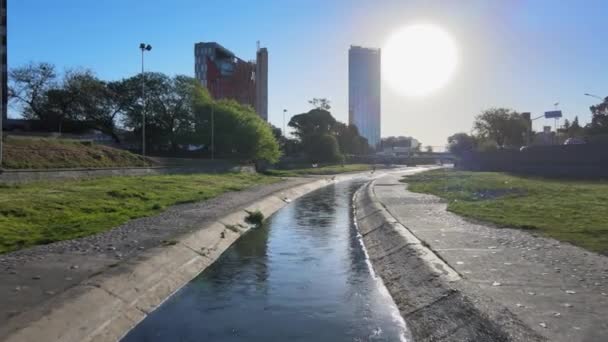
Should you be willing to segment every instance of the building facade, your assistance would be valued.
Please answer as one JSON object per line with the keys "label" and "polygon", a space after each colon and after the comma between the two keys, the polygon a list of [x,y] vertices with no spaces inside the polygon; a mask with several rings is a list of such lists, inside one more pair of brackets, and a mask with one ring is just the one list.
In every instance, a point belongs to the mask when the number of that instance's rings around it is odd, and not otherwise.
{"label": "building facade", "polygon": [[267,121],[267,69],[268,54],[266,48],[258,49],[257,62],[245,61],[237,57],[234,53],[215,42],[203,42],[195,44],[195,77],[209,92],[214,99],[233,99],[242,104],[252,106],[263,119]]}
{"label": "building facade", "polygon": [[354,125],[358,128],[360,135],[366,138],[370,146],[375,148],[379,145],[381,137],[381,53],[380,49],[365,48],[357,46],[351,46],[349,50],[349,124]]}
{"label": "building facade", "polygon": [[259,48],[258,46],[256,57],[256,80],[255,84],[256,90],[256,100],[255,104],[256,112],[266,121],[268,121],[268,52],[266,48]]}
{"label": "building facade", "polygon": [[[0,0],[0,33],[1,37],[0,58],[0,82],[1,86],[0,95],[0,109],[2,120],[4,122],[7,118],[8,92],[8,84],[7,86],[8,78],[7,55],[7,0]],[[2,123],[0,121],[0,128],[2,127]]]}

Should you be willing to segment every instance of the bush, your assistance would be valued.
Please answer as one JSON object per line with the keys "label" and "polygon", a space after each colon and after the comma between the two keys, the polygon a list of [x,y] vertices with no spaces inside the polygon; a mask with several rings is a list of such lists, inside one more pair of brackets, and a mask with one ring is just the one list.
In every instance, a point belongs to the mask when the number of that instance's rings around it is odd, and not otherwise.
{"label": "bush", "polygon": [[340,152],[339,146],[337,140],[333,135],[329,134],[323,134],[311,138],[308,144],[308,149],[307,153],[309,158],[311,162],[318,163],[337,163],[341,162],[345,159]]}
{"label": "bush", "polygon": [[264,214],[258,210],[257,210],[253,212],[248,211],[248,215],[245,219],[246,222],[253,225],[258,226],[260,226],[263,222],[264,218]]}

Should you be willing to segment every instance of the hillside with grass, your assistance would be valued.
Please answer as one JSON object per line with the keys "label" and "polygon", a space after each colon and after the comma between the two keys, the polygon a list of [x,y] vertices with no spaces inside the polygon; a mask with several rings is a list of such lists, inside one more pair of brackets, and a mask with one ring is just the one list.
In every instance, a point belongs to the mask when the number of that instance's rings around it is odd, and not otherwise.
{"label": "hillside with grass", "polygon": [[44,169],[67,168],[90,168],[123,167],[143,166],[144,162],[141,156],[122,150],[86,141],[69,140],[63,139],[10,137],[4,139],[3,160],[3,168],[8,169]]}
{"label": "hillside with grass", "polygon": [[132,219],[158,214],[173,205],[207,200],[230,191],[240,191],[251,187],[279,182],[279,178],[256,174],[234,173],[220,174],[168,175],[129,177],[115,177],[81,180],[42,182],[14,185],[0,185],[0,254],[36,245],[83,237],[106,231]]}

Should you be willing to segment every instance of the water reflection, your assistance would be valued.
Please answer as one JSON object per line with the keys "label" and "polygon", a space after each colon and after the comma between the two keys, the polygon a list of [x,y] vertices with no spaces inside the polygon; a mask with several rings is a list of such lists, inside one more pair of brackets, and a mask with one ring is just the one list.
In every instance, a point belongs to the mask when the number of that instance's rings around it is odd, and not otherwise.
{"label": "water reflection", "polygon": [[214,264],[165,303],[125,337],[123,341],[399,341],[405,332],[401,321],[395,318],[396,309],[391,299],[380,291],[378,281],[372,277],[366,263],[365,255],[352,222],[351,196],[361,183],[352,182],[329,186],[295,201],[275,214],[266,225],[248,234],[236,243]]}

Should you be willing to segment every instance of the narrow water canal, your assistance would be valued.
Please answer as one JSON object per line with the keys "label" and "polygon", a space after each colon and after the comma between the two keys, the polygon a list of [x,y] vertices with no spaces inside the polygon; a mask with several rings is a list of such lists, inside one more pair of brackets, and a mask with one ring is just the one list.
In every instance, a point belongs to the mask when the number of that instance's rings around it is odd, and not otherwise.
{"label": "narrow water canal", "polygon": [[363,181],[351,181],[328,186],[294,201],[271,217],[265,225],[245,235],[223,254],[220,259],[168,300],[127,335],[122,341],[227,341],[400,341],[405,339],[405,327],[392,300],[379,280],[373,275],[353,222],[352,196]]}

